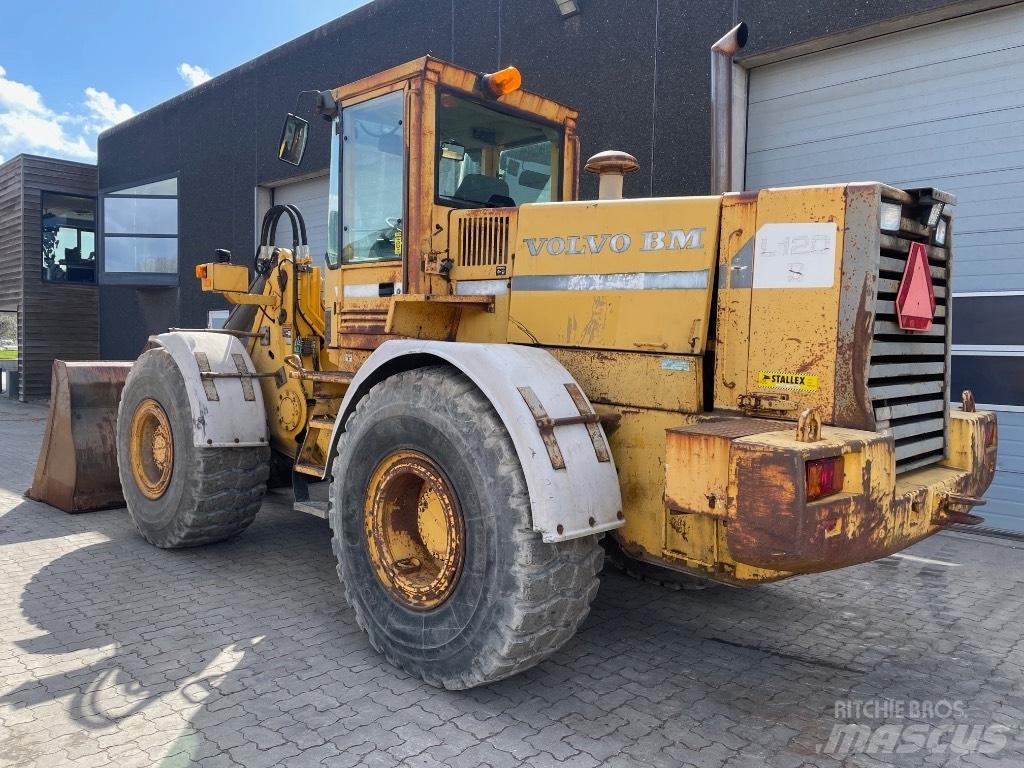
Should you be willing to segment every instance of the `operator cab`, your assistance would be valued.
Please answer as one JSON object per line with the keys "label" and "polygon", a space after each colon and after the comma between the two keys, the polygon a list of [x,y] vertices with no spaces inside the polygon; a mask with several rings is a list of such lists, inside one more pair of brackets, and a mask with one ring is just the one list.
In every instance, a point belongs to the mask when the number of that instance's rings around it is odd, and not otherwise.
{"label": "operator cab", "polygon": [[[465,215],[514,214],[520,205],[574,200],[578,143],[575,133],[577,113],[564,105],[522,90],[520,73],[512,67],[490,74],[479,74],[427,56],[318,96],[318,112],[333,120],[325,303],[334,332],[329,334],[330,346],[371,350],[387,338],[386,321],[391,298],[401,294],[452,295],[454,278],[465,264],[453,264]],[[290,114],[282,136],[279,156],[290,163],[300,162],[308,130],[302,119]],[[503,261],[490,269],[491,277],[508,276],[510,263]],[[506,244],[503,259],[512,256]]]}

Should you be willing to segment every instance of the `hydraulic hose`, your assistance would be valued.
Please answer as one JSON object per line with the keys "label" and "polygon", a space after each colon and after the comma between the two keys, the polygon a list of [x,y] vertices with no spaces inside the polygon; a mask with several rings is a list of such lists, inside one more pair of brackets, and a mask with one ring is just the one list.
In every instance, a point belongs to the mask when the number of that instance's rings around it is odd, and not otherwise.
{"label": "hydraulic hose", "polygon": [[[294,205],[275,205],[270,208],[265,215],[261,224],[261,240],[256,252],[254,275],[248,289],[249,294],[259,294],[263,292],[265,285],[276,259],[268,260],[265,266],[261,267],[260,255],[264,247],[272,245],[276,239],[278,222],[287,214],[292,229],[293,253],[301,246],[307,246],[307,229],[301,213]],[[252,329],[256,317],[257,305],[234,305],[223,328],[231,330],[248,331]]]}

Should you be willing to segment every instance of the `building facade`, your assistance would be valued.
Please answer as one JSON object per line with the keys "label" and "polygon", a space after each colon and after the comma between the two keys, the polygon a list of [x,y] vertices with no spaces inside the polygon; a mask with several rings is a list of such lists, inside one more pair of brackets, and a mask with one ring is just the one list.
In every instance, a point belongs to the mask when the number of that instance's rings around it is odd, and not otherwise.
{"label": "building facade", "polygon": [[[241,264],[251,261],[260,214],[276,201],[296,203],[310,222],[313,252],[325,250],[329,123],[313,120],[306,158],[299,170],[276,160],[283,115],[312,108],[300,91],[334,87],[428,53],[481,72],[515,64],[523,73],[525,87],[579,109],[582,158],[604,149],[621,149],[638,157],[642,169],[626,178],[626,196],[698,195],[709,190],[709,45],[740,19],[750,26],[750,42],[736,63],[734,82],[734,160],[737,188],[872,179],[907,187],[934,185],[960,196],[956,217],[954,390],[971,386],[978,401],[1000,410],[1002,455],[987,514],[993,526],[1024,531],[1024,377],[1024,339],[1017,318],[1024,310],[1024,177],[1024,62],[1018,42],[1024,29],[1024,3],[1001,0],[867,0],[859,2],[792,0],[576,0],[378,0],[107,131],[99,141],[101,350],[105,358],[134,358],[149,335],[171,326],[205,327],[224,309],[220,298],[201,293],[192,269],[227,247]],[[596,196],[594,179],[582,179],[583,197]]]}
{"label": "building facade", "polygon": [[5,390],[23,400],[45,397],[50,393],[50,374],[53,359],[96,360],[99,356],[97,262],[95,230],[97,177],[96,166],[29,155],[19,155],[0,165],[0,317],[2,330],[14,328],[15,332],[0,339],[0,368],[4,368]]}

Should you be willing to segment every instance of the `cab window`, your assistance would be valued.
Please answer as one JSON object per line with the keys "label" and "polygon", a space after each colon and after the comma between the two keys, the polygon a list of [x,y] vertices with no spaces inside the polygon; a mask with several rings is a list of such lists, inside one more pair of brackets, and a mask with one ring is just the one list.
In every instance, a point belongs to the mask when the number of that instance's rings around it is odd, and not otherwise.
{"label": "cab window", "polygon": [[499,207],[560,200],[560,183],[562,136],[558,128],[500,111],[450,93],[442,92],[439,97],[437,164],[437,196],[442,203],[456,207]]}
{"label": "cab window", "polygon": [[342,148],[341,193],[342,219],[341,243],[343,263],[364,263],[401,258],[405,145],[403,124],[404,94],[399,91],[344,109],[342,116]]}

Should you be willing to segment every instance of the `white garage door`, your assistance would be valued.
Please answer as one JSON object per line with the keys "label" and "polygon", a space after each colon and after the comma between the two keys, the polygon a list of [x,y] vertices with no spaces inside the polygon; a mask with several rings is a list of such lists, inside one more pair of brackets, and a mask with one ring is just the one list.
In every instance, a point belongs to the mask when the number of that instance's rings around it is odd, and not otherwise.
{"label": "white garage door", "polygon": [[[296,206],[302,214],[307,227],[307,237],[311,254],[317,262],[322,264],[327,248],[327,233],[328,175],[287,184],[273,188],[273,204],[290,204]],[[275,245],[290,247],[292,243],[291,231],[286,219],[282,219],[279,225]]]}
{"label": "white garage door", "polygon": [[[756,68],[750,72],[746,169],[746,188],[859,180],[878,180],[902,187],[935,186],[958,195],[959,203],[955,209],[954,336],[953,383],[984,365],[984,381],[969,383],[976,391],[1010,375],[1020,382],[1013,393],[1001,386],[998,400],[978,398],[999,408],[1001,445],[999,472],[983,513],[994,527],[1024,531],[1024,384],[1018,373],[1024,365],[1024,335],[990,345],[992,324],[998,322],[995,297],[1015,296],[1024,305],[1024,46],[1024,5],[1015,5],[887,35]],[[962,313],[965,320],[957,323],[957,308],[969,301],[984,304]]]}

